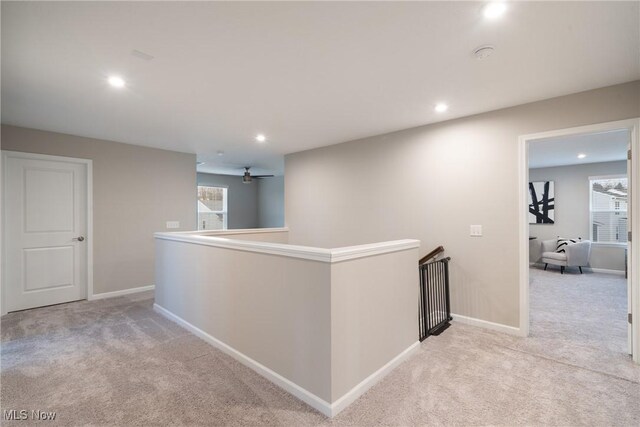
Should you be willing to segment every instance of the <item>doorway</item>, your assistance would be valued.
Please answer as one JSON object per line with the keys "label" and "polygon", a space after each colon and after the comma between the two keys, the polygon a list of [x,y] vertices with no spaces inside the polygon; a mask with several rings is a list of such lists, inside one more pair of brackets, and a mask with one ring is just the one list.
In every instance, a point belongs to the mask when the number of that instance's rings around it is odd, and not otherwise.
{"label": "doorway", "polygon": [[[625,253],[627,279],[619,276],[609,284],[611,289],[618,289],[611,297],[626,300],[621,314],[616,312],[614,318],[604,319],[603,332],[607,325],[617,321],[616,327],[627,329],[627,352],[633,356],[633,360],[638,364],[638,323],[632,321],[632,313],[639,311],[638,267],[638,244],[631,238],[633,229],[639,230],[638,219],[638,198],[631,197],[634,188],[638,188],[638,159],[631,154],[638,153],[638,132],[640,120],[634,119],[522,136],[519,141],[520,163],[520,289],[521,331],[523,335],[530,335],[531,308],[540,309],[535,305],[545,302],[556,303],[560,297],[570,301],[574,298],[586,296],[589,287],[602,291],[598,286],[591,283],[597,274],[612,273],[605,268],[589,268],[581,278],[581,267],[592,267],[591,262],[575,266],[560,253],[556,254],[560,238],[570,239],[569,244],[577,243],[584,249],[582,256],[590,257],[592,248],[597,250],[598,258],[594,265],[601,265],[611,262],[618,274],[624,275]],[[541,169],[529,171],[530,160],[536,161],[536,153],[531,151],[534,145],[552,144],[561,140],[587,140],[589,135],[626,135],[630,160],[623,158],[606,165],[599,165],[604,173],[581,171],[587,175],[576,191],[567,191],[568,175],[557,175],[561,168]],[[530,205],[542,202],[531,200],[531,186],[546,200],[544,212],[534,212],[538,217],[539,225],[531,218]],[[570,328],[570,313],[563,311],[561,303],[547,320]],[[581,219],[567,218],[571,209],[577,205],[588,211],[580,213]],[[558,225],[561,217],[568,232],[544,227],[555,223],[557,217]],[[584,356],[587,347],[574,346],[576,357]],[[571,154],[586,164],[584,149]],[[544,296],[544,286],[536,286],[545,280],[554,282],[545,290],[552,293]],[[554,247],[545,249],[548,258],[540,258],[540,252],[545,245]],[[530,263],[539,262],[540,270],[530,270]],[[571,297],[569,282],[574,282],[573,291],[578,293]],[[604,207],[601,198],[611,203],[611,207]],[[573,200],[578,194],[589,201]],[[558,201],[562,201],[561,210],[556,209]],[[532,289],[543,294],[530,295]],[[584,284],[583,288],[577,287],[580,279]],[[539,329],[533,329],[534,335],[539,335]],[[532,288],[532,281],[539,281]],[[556,153],[554,160],[562,156]],[[630,322],[626,326],[627,314]],[[572,166],[574,171],[581,168]],[[627,230],[630,238],[627,243]],[[586,263],[582,259],[578,264]]]}
{"label": "doorway", "polygon": [[17,152],[3,151],[3,218],[4,222],[3,251],[4,255],[2,313],[86,299],[92,290],[92,217],[91,213],[92,189],[92,164],[91,160]]}

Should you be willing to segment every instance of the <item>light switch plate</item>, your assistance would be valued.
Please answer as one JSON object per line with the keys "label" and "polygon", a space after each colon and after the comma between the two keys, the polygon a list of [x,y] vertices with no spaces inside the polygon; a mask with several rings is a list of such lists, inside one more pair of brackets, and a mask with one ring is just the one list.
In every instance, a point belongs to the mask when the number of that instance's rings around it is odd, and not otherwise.
{"label": "light switch plate", "polygon": [[169,229],[175,229],[180,228],[180,222],[178,221],[167,221],[166,224],[166,228]]}
{"label": "light switch plate", "polygon": [[482,225],[470,225],[470,236],[475,237],[481,237],[482,235]]}

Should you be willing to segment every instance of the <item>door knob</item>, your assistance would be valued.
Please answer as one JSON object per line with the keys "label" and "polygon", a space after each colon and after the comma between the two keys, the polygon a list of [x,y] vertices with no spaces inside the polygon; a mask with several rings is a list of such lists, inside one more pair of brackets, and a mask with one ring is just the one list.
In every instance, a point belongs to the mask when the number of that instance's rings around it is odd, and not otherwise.
{"label": "door knob", "polygon": [[80,237],[74,238],[72,240],[81,242],[85,240],[86,239],[82,236],[78,236]]}

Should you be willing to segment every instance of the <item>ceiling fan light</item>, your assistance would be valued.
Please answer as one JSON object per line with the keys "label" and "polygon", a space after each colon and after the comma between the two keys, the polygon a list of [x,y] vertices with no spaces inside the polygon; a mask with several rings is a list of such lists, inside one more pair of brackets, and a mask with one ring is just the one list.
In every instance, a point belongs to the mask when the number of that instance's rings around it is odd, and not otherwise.
{"label": "ceiling fan light", "polygon": [[249,184],[252,182],[252,178],[249,172],[248,171],[244,173],[242,180],[243,184]]}

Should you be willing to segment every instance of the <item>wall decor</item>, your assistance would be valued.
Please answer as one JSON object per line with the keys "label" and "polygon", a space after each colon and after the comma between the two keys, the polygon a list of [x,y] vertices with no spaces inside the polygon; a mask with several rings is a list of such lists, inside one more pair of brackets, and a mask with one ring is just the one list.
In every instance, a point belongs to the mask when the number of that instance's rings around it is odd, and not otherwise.
{"label": "wall decor", "polygon": [[539,182],[529,182],[529,224],[554,224],[555,213],[554,181],[541,181]]}

